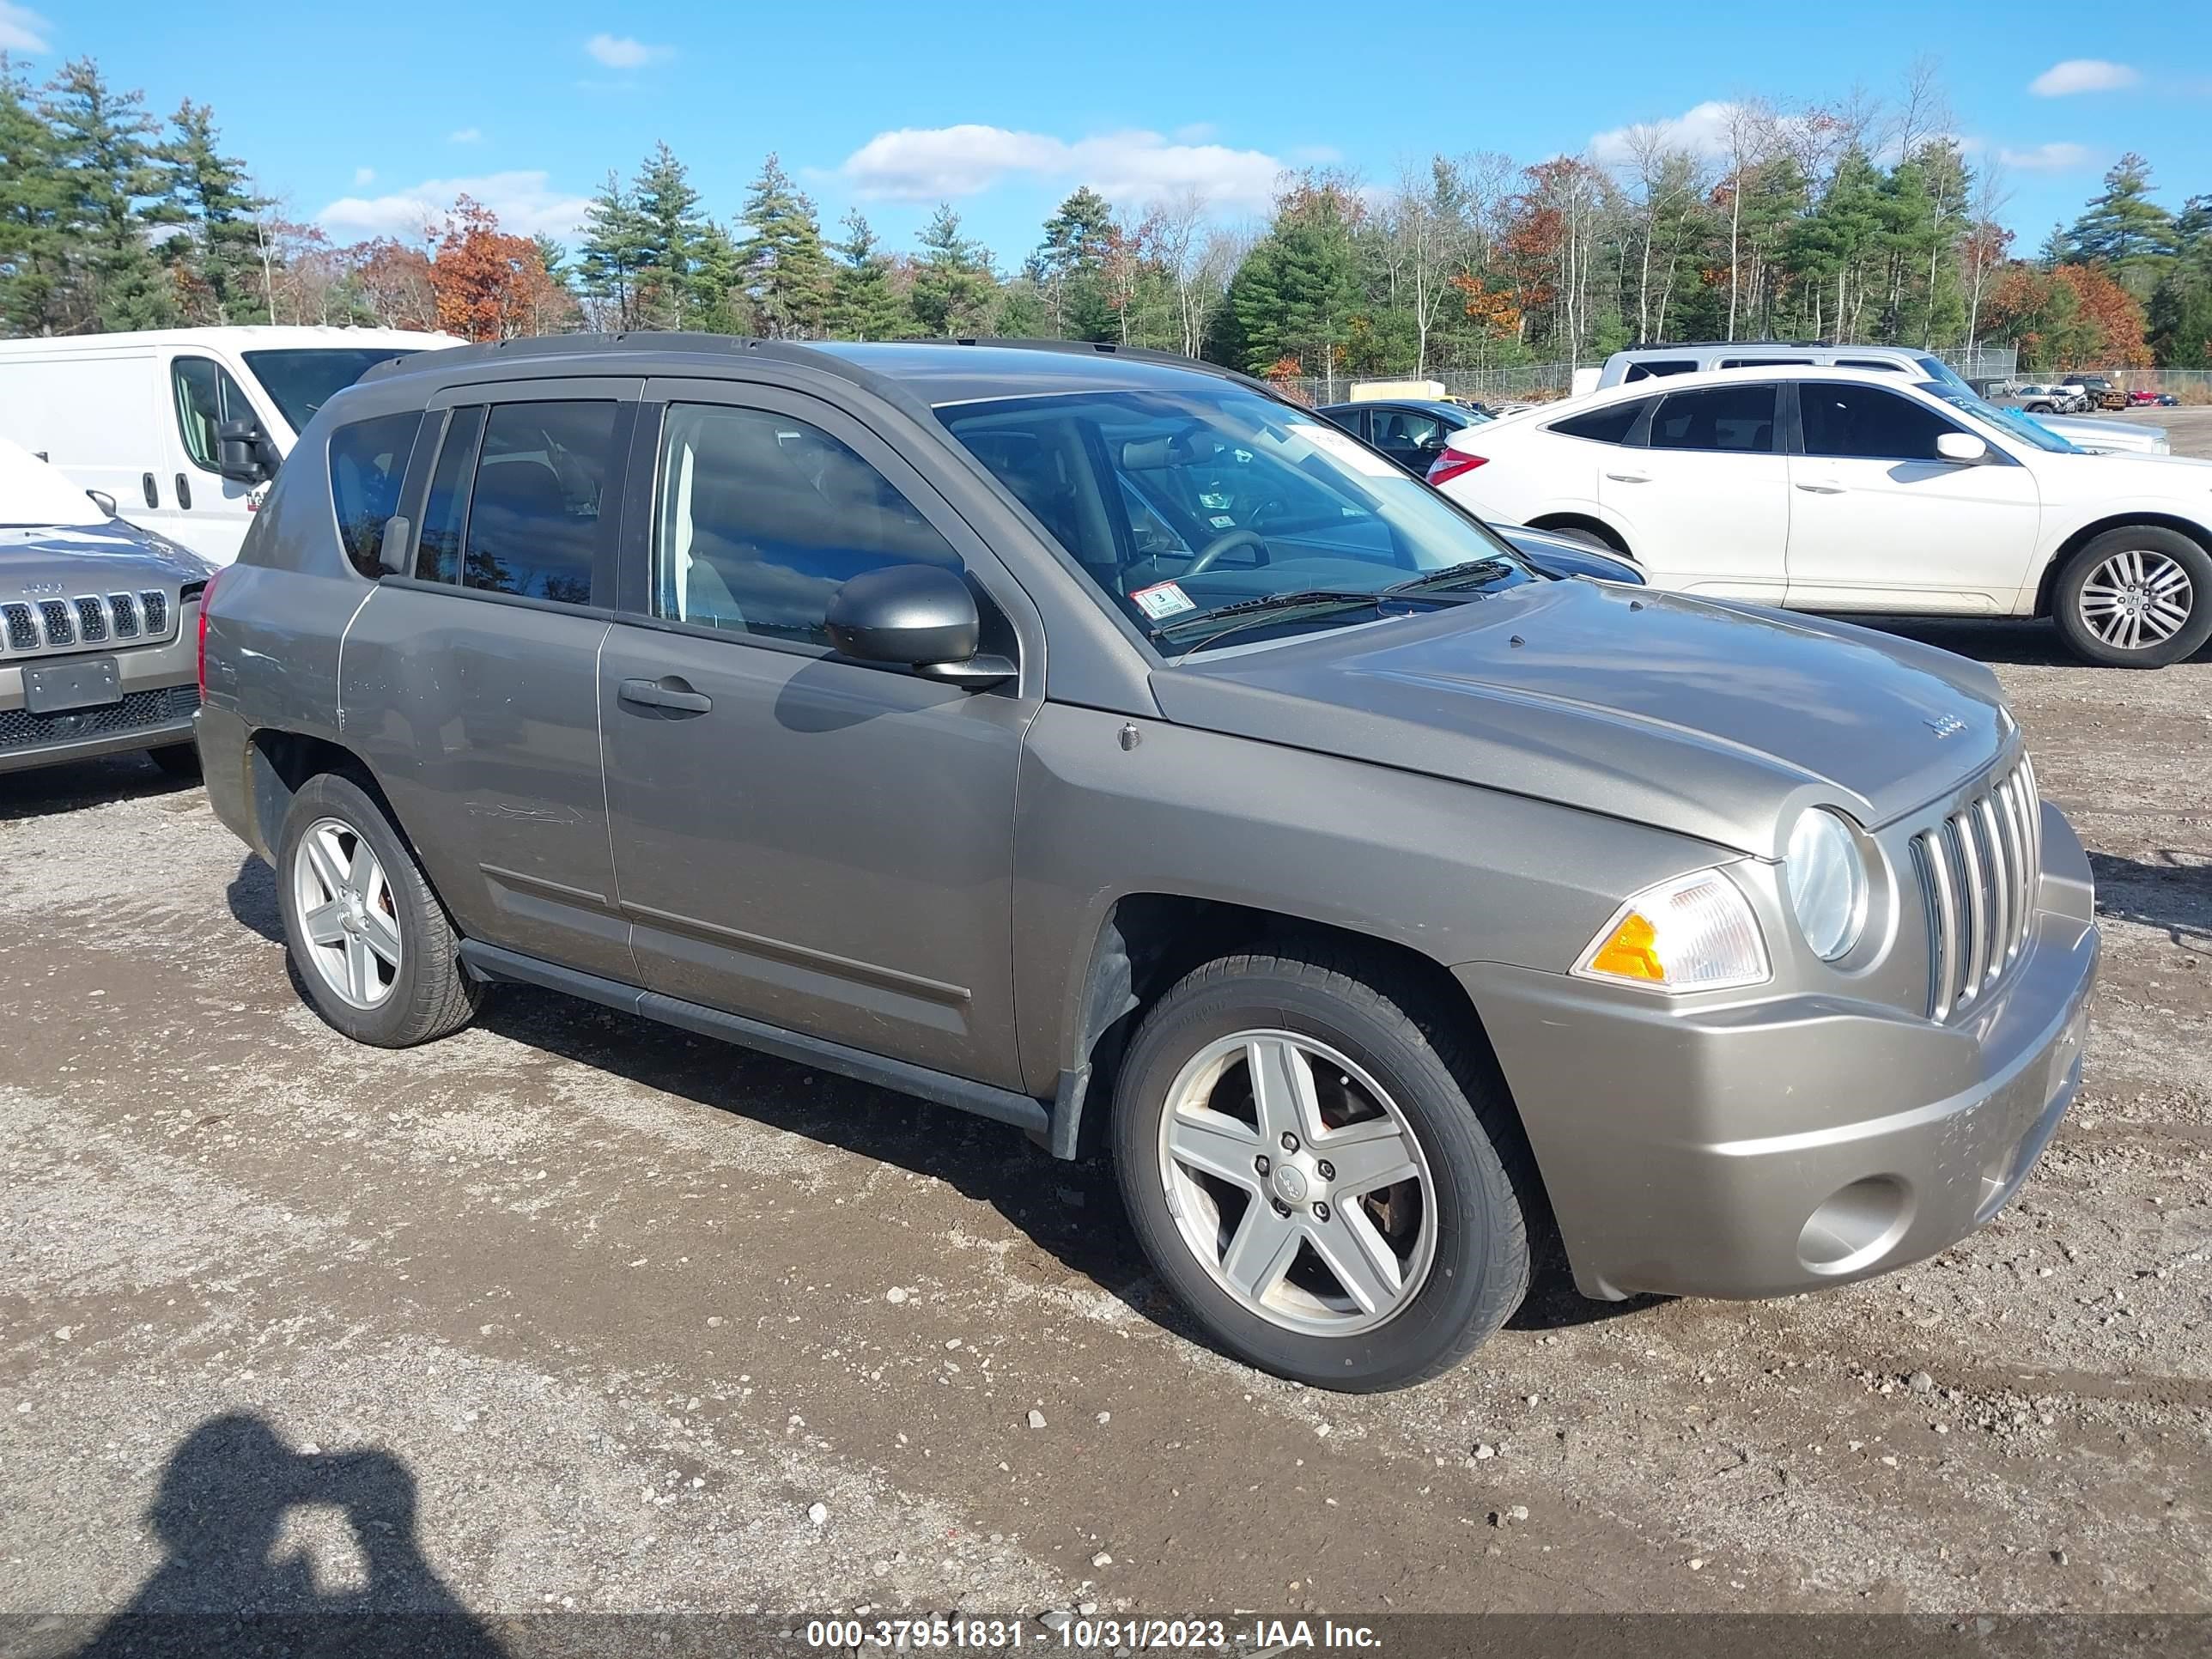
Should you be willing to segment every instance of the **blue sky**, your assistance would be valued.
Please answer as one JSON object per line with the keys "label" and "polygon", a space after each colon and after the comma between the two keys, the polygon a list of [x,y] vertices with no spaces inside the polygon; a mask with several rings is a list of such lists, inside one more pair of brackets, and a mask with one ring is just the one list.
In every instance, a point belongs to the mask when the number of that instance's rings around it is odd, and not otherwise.
{"label": "blue sky", "polygon": [[35,76],[82,53],[165,113],[185,96],[212,104],[228,145],[298,217],[319,219],[339,240],[398,231],[466,188],[518,229],[563,234],[611,166],[628,173],[658,139],[675,149],[718,216],[732,216],[764,153],[774,149],[822,206],[826,225],[857,204],[896,246],[944,199],[1009,264],[1036,243],[1040,222],[1072,185],[1091,181],[1130,206],[1185,186],[1201,188],[1231,221],[1259,213],[1279,167],[1330,160],[1380,184],[1429,151],[1504,150],[1525,161],[1587,147],[1629,124],[1674,120],[1690,143],[1716,132],[1728,100],[1757,94],[1783,106],[1896,92],[1916,55],[1936,58],[1958,131],[1977,155],[2002,156],[2012,196],[2006,216],[2027,249],[2076,210],[2122,150],[2145,152],[2167,206],[2212,186],[2212,7],[2018,0],[1987,4],[1891,3],[1519,6],[1432,0],[1410,9],[1269,0],[1261,4],[874,3],[628,6],[577,0],[236,8],[164,0],[0,0],[0,44]]}

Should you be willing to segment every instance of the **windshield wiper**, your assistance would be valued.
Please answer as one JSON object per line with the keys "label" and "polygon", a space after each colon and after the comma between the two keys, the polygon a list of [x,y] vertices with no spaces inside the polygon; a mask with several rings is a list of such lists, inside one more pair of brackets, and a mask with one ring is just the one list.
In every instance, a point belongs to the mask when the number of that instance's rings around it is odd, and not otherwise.
{"label": "windshield wiper", "polygon": [[1480,576],[1496,576],[1511,574],[1515,568],[1510,561],[1495,555],[1458,563],[1396,583],[1381,591],[1386,595],[1397,595],[1427,588],[1440,587],[1452,582],[1473,580]]}
{"label": "windshield wiper", "polygon": [[1287,592],[1232,603],[1179,619],[1155,631],[1164,640],[1207,623],[1224,623],[1224,626],[1196,641],[1189,648],[1195,650],[1237,630],[1274,619],[1278,613],[1292,611],[1364,608],[1376,605],[1383,598],[1378,592],[1316,588]]}

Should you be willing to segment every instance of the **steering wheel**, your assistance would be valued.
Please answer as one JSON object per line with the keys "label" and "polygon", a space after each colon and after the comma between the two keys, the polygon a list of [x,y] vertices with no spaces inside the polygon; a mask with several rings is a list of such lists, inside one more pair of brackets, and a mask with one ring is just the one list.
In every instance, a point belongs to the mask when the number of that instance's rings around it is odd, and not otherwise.
{"label": "steering wheel", "polygon": [[1262,538],[1249,528],[1237,528],[1226,532],[1210,541],[1197,554],[1178,580],[1186,580],[1205,573],[1226,552],[1237,547],[1248,544],[1258,550],[1264,563],[1267,556],[1266,543]]}

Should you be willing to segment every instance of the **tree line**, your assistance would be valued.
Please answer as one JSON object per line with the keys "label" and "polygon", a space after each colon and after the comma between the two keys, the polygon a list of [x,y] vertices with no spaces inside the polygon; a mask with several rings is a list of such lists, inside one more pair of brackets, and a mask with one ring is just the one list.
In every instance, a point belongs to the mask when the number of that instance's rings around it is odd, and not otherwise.
{"label": "tree line", "polygon": [[1504,154],[1433,155],[1380,187],[1329,167],[1286,173],[1264,220],[1230,223],[1194,192],[1129,210],[1082,185],[1065,198],[1019,260],[1004,264],[941,205],[907,252],[888,249],[857,210],[830,231],[775,154],[768,156],[732,219],[718,220],[665,143],[627,176],[610,172],[571,243],[507,234],[484,204],[462,198],[415,234],[336,246],[319,228],[290,219],[223,147],[210,110],[187,99],[165,123],[81,58],[36,88],[0,55],[0,332],[21,335],[208,323],[354,323],[445,330],[479,340],[581,327],[703,330],[787,338],[994,335],[1110,341],[1178,350],[1274,377],[1407,374],[1597,358],[1629,343],[1673,338],[1820,337],[1926,346],[2015,345],[2024,371],[2128,363],[2212,364],[2212,196],[2192,196],[2176,214],[2156,203],[2146,161],[2124,156],[2075,221],[2023,258],[2001,221],[2009,198],[2002,165],[1960,145],[1932,68],[1916,64],[1895,98],[1794,107],[1741,100],[1694,144],[1668,124],[1624,129],[1595,153],[1522,165]]}

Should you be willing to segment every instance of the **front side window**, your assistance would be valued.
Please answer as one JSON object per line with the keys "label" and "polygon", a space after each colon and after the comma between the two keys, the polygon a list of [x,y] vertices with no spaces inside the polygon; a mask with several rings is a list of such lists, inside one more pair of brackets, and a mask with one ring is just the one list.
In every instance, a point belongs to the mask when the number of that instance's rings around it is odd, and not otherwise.
{"label": "front side window", "polygon": [[1356,603],[1425,576],[1474,587],[1506,586],[1532,579],[1516,555],[1478,522],[1395,464],[1362,447],[1334,425],[1245,388],[1189,375],[1140,388],[1099,389],[943,405],[935,413],[950,433],[1036,520],[1115,606],[1154,639],[1189,649],[1224,609],[1326,592],[1338,611],[1295,625],[1331,625],[1375,612]]}
{"label": "front side window", "polygon": [[1375,442],[1380,447],[1395,450],[1441,449],[1447,434],[1442,422],[1433,416],[1409,410],[1388,410],[1375,413]]}
{"label": "front side window", "polygon": [[349,562],[361,574],[374,578],[380,574],[380,556],[384,524],[395,511],[421,417],[410,411],[355,422],[335,429],[330,438],[329,459],[332,497],[342,545]]}
{"label": "front side window", "polygon": [[611,401],[550,401],[495,404],[487,417],[468,507],[460,577],[465,586],[576,605],[591,603],[603,491],[616,466],[614,436],[617,404]]}
{"label": "front side window", "polygon": [[346,347],[258,350],[243,353],[245,363],[295,433],[302,431],[326,400],[354,383],[375,364],[414,354],[413,349]]}
{"label": "front side window", "polygon": [[217,428],[226,421],[257,418],[255,410],[235,380],[219,363],[204,357],[180,356],[172,362],[173,393],[178,423],[185,453],[197,467],[212,472],[218,471]]}
{"label": "front side window", "polygon": [[1648,442],[1652,448],[1768,453],[1775,450],[1777,386],[1770,384],[1705,387],[1668,393],[1662,400],[1652,419]]}
{"label": "front side window", "polygon": [[942,535],[878,470],[841,441],[805,421],[765,410],[674,404],[664,422],[653,560],[654,615],[693,624],[828,647],[826,614],[836,589],[854,574],[891,563],[930,563],[958,569],[962,562]]}
{"label": "front side window", "polygon": [[1912,399],[1880,386],[1808,380],[1798,386],[1804,449],[1811,456],[1894,460],[1939,460],[1937,437],[1960,429],[1937,412]]}

